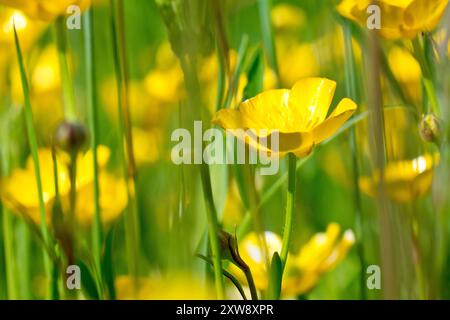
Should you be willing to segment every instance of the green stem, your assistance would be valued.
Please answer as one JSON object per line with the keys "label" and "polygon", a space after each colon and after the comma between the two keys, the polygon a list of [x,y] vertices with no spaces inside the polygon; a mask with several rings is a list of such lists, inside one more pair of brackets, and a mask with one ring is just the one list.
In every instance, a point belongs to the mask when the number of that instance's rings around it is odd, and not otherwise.
{"label": "green stem", "polygon": [[76,120],[75,102],[73,84],[70,74],[68,60],[67,56],[68,48],[66,33],[65,18],[61,16],[56,19],[55,25],[55,35],[58,51],[58,57],[60,69],[61,77],[61,81],[63,93],[64,107],[64,111],[66,120],[71,121]]}
{"label": "green stem", "polygon": [[[363,240],[364,236],[363,227],[363,221],[361,197],[361,193],[359,187],[359,182],[358,151],[355,128],[352,126],[350,129],[350,144],[352,156],[354,200],[355,212],[355,226],[358,237],[357,246],[358,255],[360,266],[360,292],[362,300],[366,300],[367,296],[366,291],[366,267]],[[346,84],[348,97],[357,101],[357,89],[356,70],[354,54],[352,44],[352,37],[349,22],[345,22],[344,31],[345,50],[346,62]]]}
{"label": "green stem", "polygon": [[[94,218],[92,232],[92,246],[95,264],[99,274],[98,285],[101,290],[103,281],[101,263],[101,251],[103,240],[103,233],[101,221],[100,194],[99,179],[98,156],[97,152],[98,142],[98,126],[97,101],[95,87],[96,80],[95,73],[95,65],[94,46],[95,42],[93,36],[93,9],[91,8],[84,14],[85,47],[87,76],[86,81],[87,102],[88,106],[90,133],[91,131],[91,143],[90,147],[93,155],[93,182],[94,204]],[[103,291],[99,290],[100,297]]]}
{"label": "green stem", "polygon": [[433,112],[436,116],[440,116],[440,111],[436,91],[433,80],[433,76],[432,67],[429,62],[431,60],[427,56],[426,51],[423,46],[422,46],[418,37],[416,37],[412,42],[414,53],[421,67],[423,76],[423,82],[426,93],[429,101],[430,107],[425,106],[426,112]]}
{"label": "green stem", "polygon": [[[6,289],[7,299],[13,300],[18,299],[18,283],[15,274],[14,246],[13,227],[12,213],[2,205],[2,221],[5,256]],[[9,145],[10,138],[9,133],[9,125],[6,125],[4,131],[2,129],[2,135],[4,136],[6,143],[2,144],[2,150],[0,151],[1,157],[1,170],[2,176],[7,176],[10,170]]]}
{"label": "green stem", "polygon": [[[43,191],[38,152],[38,145],[36,132],[34,126],[34,122],[29,93],[28,81],[27,78],[20,44],[16,30],[14,25],[14,30],[16,53],[18,60],[25,106],[24,110],[25,116],[27,133],[33,161],[39,205],[40,219],[40,228],[45,245],[51,248],[49,232],[47,227],[46,210],[43,195]],[[50,258],[43,247],[43,255],[45,271],[47,277],[51,284],[53,283],[52,278],[53,276]]]}
{"label": "green stem", "polygon": [[213,197],[209,168],[207,164],[201,164],[200,170],[204,196],[205,196],[207,216],[209,235],[212,254],[212,258],[214,270],[215,282],[217,297],[219,300],[223,300],[225,296],[222,275],[222,270],[220,249],[218,236],[219,232],[219,226],[218,219]]}
{"label": "green stem", "polygon": [[261,33],[263,37],[263,42],[270,66],[275,73],[277,80],[277,86],[280,87],[280,80],[281,82],[277,61],[275,45],[272,29],[270,11],[271,13],[271,0],[258,0],[259,13],[261,29]]}
{"label": "green stem", "polygon": [[17,284],[15,276],[15,268],[14,253],[13,228],[11,212],[10,212],[2,205],[3,225],[3,231],[5,255],[6,279],[7,295],[7,299],[14,300],[19,298],[18,295]]}
{"label": "green stem", "polygon": [[239,85],[239,80],[242,70],[245,58],[247,54],[249,38],[246,34],[242,37],[238,52],[238,57],[236,66],[228,90],[225,103],[225,108],[229,108],[236,94],[237,89]]}
{"label": "green stem", "polygon": [[283,234],[282,247],[280,257],[282,264],[284,270],[287,260],[291,238],[292,228],[292,223],[295,207],[296,180],[296,163],[297,159],[295,155],[289,152],[288,159],[289,164],[288,169],[288,180],[287,199],[286,208],[285,225]]}

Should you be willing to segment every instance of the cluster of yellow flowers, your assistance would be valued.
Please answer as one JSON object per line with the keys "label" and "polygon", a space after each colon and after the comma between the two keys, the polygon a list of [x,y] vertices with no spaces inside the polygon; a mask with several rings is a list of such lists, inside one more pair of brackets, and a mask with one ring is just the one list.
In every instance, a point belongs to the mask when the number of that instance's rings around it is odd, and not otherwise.
{"label": "cluster of yellow flowers", "polygon": [[[2,182],[0,186],[1,196],[4,203],[14,212],[29,216],[38,225],[40,221],[38,195],[33,162],[29,156],[25,169],[18,168],[14,170],[8,179]],[[68,169],[69,161],[68,156],[63,153],[58,153],[56,162],[57,172],[57,178],[54,174],[55,169],[51,149],[39,149],[39,155],[40,169],[42,178],[43,196],[48,218],[51,218],[52,208],[56,195],[55,180],[58,184],[58,190],[61,197],[64,212],[68,212],[70,185],[70,181]],[[106,170],[106,165],[110,156],[110,150],[104,146],[98,146],[98,162],[100,170],[99,178],[100,190],[100,205],[102,212],[103,223],[110,223],[120,215],[127,204],[127,195],[125,182],[117,178]],[[93,181],[92,152],[88,151],[84,155],[80,154],[77,160],[77,168],[76,187],[77,199],[75,215],[80,225],[89,225],[93,220]],[[47,219],[48,223],[52,219]]]}
{"label": "cluster of yellow flowers", "polygon": [[441,20],[449,0],[378,0],[374,1],[370,0],[343,0],[338,7],[340,14],[366,27],[368,16],[367,9],[370,5],[375,4],[380,8],[381,28],[379,31],[382,36],[389,39],[410,38],[416,37],[418,33],[433,31]]}
{"label": "cluster of yellow flowers", "polygon": [[43,20],[47,21],[52,20],[58,16],[66,14],[67,8],[72,5],[76,5],[82,10],[86,9],[91,3],[91,0],[39,0],[35,1],[23,0],[1,0],[0,5],[3,5],[15,8],[23,12],[31,18],[36,19]]}
{"label": "cluster of yellow flowers", "polygon": [[[291,254],[286,265],[282,285],[282,296],[287,297],[294,297],[306,293],[314,287],[318,281],[321,275],[335,268],[347,254],[348,250],[352,247],[355,241],[355,236],[351,230],[346,230],[340,238],[340,226],[335,223],[330,223],[327,228],[326,232],[316,234],[295,254]],[[249,266],[252,272],[257,289],[262,290],[267,290],[268,284],[268,273],[266,260],[260,247],[257,234],[251,233],[246,236],[239,244],[239,252],[242,258]],[[282,244],[281,238],[276,234],[272,232],[266,231],[264,235],[267,247],[267,252],[270,257],[276,252],[280,252]],[[230,271],[245,284],[245,279],[241,271],[235,266],[231,264]]]}

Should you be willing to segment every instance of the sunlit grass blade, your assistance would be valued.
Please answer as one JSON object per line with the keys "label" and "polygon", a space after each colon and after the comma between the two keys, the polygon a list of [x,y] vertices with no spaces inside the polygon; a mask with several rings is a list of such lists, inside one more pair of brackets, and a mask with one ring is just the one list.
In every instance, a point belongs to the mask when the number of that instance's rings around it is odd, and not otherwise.
{"label": "sunlit grass blade", "polygon": [[71,121],[76,120],[77,117],[75,107],[74,89],[72,79],[70,75],[68,57],[68,48],[66,30],[65,18],[62,16],[56,19],[54,26],[55,28],[55,36],[57,45],[59,66],[61,75],[61,82],[63,94],[64,108],[64,112],[66,120]]}
{"label": "sunlit grass blade", "polygon": [[93,20],[93,10],[92,8],[84,14],[84,28],[86,64],[86,88],[90,131],[91,135],[90,140],[90,145],[93,157],[93,182],[94,218],[92,230],[92,245],[95,264],[96,269],[99,274],[98,285],[98,292],[102,292],[101,288],[103,283],[101,262],[103,258],[101,254],[103,239],[103,233],[101,219],[100,197],[99,180],[98,155],[97,156],[98,138],[98,109],[95,86],[96,80],[95,60],[94,53]]}
{"label": "sunlit grass blade", "polygon": [[280,81],[279,70],[277,62],[277,58],[274,38],[273,35],[271,20],[270,11],[271,13],[272,1],[270,0],[258,0],[259,13],[261,29],[262,38],[265,50],[268,60],[270,66],[275,73],[276,77],[277,77],[278,87],[280,86]]}
{"label": "sunlit grass blade", "polygon": [[[363,241],[364,237],[363,226],[364,228],[361,198],[361,193],[359,187],[359,175],[358,152],[358,147],[356,139],[356,131],[354,126],[349,127],[349,133],[350,145],[352,153],[353,179],[354,206],[355,212],[355,224],[357,236],[357,244],[360,267],[360,284],[361,299],[364,300],[367,298],[366,291],[366,267]],[[345,67],[347,93],[347,97],[355,101],[359,101],[358,97],[355,59],[352,44],[352,38],[351,29],[349,24],[346,20],[344,27],[344,47],[346,60]]]}

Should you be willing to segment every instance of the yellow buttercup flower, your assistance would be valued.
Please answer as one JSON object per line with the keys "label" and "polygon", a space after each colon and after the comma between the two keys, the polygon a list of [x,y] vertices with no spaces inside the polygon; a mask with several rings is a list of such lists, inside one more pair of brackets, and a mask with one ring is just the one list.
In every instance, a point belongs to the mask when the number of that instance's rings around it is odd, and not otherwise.
{"label": "yellow buttercup flower", "polygon": [[[309,291],[315,286],[322,275],[327,272],[335,268],[344,258],[356,240],[351,230],[345,231],[341,237],[339,224],[334,223],[330,223],[327,228],[326,232],[316,234],[295,254],[290,254],[288,258],[282,284],[282,296],[286,297],[290,297],[302,294]],[[256,233],[251,233],[244,238],[239,244],[239,252],[241,257],[249,266],[252,272],[257,290],[266,290],[268,286],[268,277],[266,264],[259,246],[259,242]],[[280,236],[271,232],[265,232],[265,235],[269,256],[281,251],[282,243]],[[245,279],[238,268],[232,265],[229,270],[239,279],[245,284]]]}
{"label": "yellow buttercup flower", "polygon": [[51,20],[60,15],[66,14],[68,7],[72,5],[77,5],[82,10],[86,9],[90,4],[92,0],[0,0],[0,5],[3,5],[15,8],[22,11],[28,16],[33,19],[46,20]]}
{"label": "yellow buttercup flower", "polygon": [[[439,154],[432,155],[426,154],[411,160],[395,161],[389,162],[384,169],[383,182],[386,194],[390,198],[394,201],[401,203],[409,202],[425,195],[429,190],[432,184],[434,173],[434,169],[439,162]],[[379,171],[375,171],[372,176],[360,178],[359,183],[361,190],[367,194],[374,197],[378,194],[378,187],[381,179]]]}
{"label": "yellow buttercup flower", "polygon": [[[336,82],[322,78],[306,78],[296,82],[292,89],[269,90],[243,102],[237,109],[223,109],[216,113],[213,122],[225,129],[252,129],[256,135],[263,134],[258,130],[265,130],[269,136],[275,132],[279,132],[279,146],[278,155],[281,157],[288,153],[293,153],[299,157],[307,155],[311,152],[314,146],[331,137],[353,113],[357,107],[353,101],[346,98],[342,100],[328,117],[327,116],[336,86]],[[251,147],[269,152],[276,152],[262,145],[250,135],[246,141]]]}
{"label": "yellow buttercup flower", "polygon": [[343,0],[338,6],[338,10],[340,14],[356,22],[365,27],[370,14],[371,13],[367,13],[367,8],[373,4],[377,5],[381,11],[380,16],[381,24],[380,35],[388,39],[409,38],[413,38],[420,32],[427,32],[432,31],[436,28],[445,10],[449,0],[378,0],[374,1],[370,0]]}
{"label": "yellow buttercup flower", "polygon": [[137,282],[137,290],[134,290],[134,279],[128,276],[120,276],[116,278],[115,283],[117,299],[122,300],[202,300],[210,300],[215,298],[215,294],[212,286],[208,284],[203,284],[203,280],[193,278],[192,275],[182,274],[176,274],[169,277],[153,276],[139,278]]}
{"label": "yellow buttercup flower", "polygon": [[[40,220],[38,194],[35,178],[35,172],[32,160],[30,156],[24,169],[15,169],[9,177],[1,183],[1,195],[4,202],[12,211],[26,215],[38,224]],[[98,154],[101,215],[104,223],[108,223],[118,217],[125,207],[127,203],[126,188],[125,183],[107,172],[105,168],[110,155],[109,149],[104,146],[98,146]],[[92,220],[94,214],[93,195],[93,183],[92,152],[88,151],[84,156],[80,154],[77,160],[77,169],[76,186],[77,190],[76,219],[83,224],[89,224]],[[55,199],[54,168],[50,149],[39,149],[38,153],[40,166],[44,201],[46,208],[48,222],[50,222],[52,204]],[[57,159],[59,191],[62,199],[63,208],[69,208],[70,179],[67,165],[68,161],[66,154],[58,154]]]}

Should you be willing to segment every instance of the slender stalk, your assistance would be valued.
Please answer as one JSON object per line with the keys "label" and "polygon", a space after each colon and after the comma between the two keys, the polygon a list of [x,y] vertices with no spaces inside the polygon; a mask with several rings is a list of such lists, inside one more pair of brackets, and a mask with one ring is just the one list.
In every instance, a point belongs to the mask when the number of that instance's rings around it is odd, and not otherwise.
{"label": "slender stalk", "polygon": [[71,121],[76,120],[75,102],[73,84],[70,74],[67,54],[68,48],[66,33],[65,18],[61,16],[57,18],[54,26],[55,28],[55,35],[58,51],[58,57],[60,69],[61,77],[61,81],[63,93],[64,107],[64,111],[66,120]]}
{"label": "slender stalk", "polygon": [[137,279],[139,275],[138,254],[139,256],[139,241],[138,204],[135,192],[136,188],[136,173],[133,149],[133,144],[130,115],[129,111],[128,78],[128,70],[126,54],[124,15],[123,0],[118,0],[118,6],[114,0],[110,0],[111,16],[111,25],[113,37],[113,43],[114,59],[116,78],[118,89],[119,143],[123,166],[125,180],[127,183],[128,208],[125,217],[125,232],[128,261],[128,269],[135,279],[134,284],[135,290],[137,287]]}
{"label": "slender stalk", "polygon": [[286,208],[285,225],[283,233],[282,247],[280,257],[282,264],[283,270],[286,265],[288,254],[291,238],[292,228],[292,222],[295,209],[296,180],[296,162],[297,160],[295,155],[289,152],[288,159],[289,164],[288,169],[288,180],[287,199]]}
{"label": "slender stalk", "polygon": [[271,0],[258,0],[259,13],[261,29],[261,32],[263,36],[263,42],[270,66],[275,73],[277,80],[278,87],[280,87],[280,79],[279,70],[277,62],[276,52],[273,34],[272,30],[270,14],[271,10]]}
{"label": "slender stalk", "polygon": [[429,63],[429,56],[428,58],[425,48],[421,44],[417,36],[412,42],[414,53],[420,64],[423,76],[422,80],[426,91],[430,106],[429,107],[425,106],[426,111],[428,112],[432,111],[435,115],[440,116],[440,112],[438,100],[433,80],[432,66]]}
{"label": "slender stalk", "polygon": [[225,108],[229,108],[235,96],[239,83],[239,78],[242,71],[244,60],[247,54],[249,40],[247,35],[244,35],[241,40],[240,47],[239,45],[237,64],[231,80],[230,82],[230,86],[227,93],[225,104]]}
{"label": "slender stalk", "polygon": [[[101,263],[101,251],[103,240],[103,233],[101,221],[100,194],[98,160],[97,150],[98,144],[98,127],[97,100],[95,90],[96,77],[95,76],[95,68],[94,45],[95,45],[93,27],[93,7],[85,13],[84,18],[85,53],[86,57],[86,87],[89,118],[89,123],[91,135],[90,146],[93,156],[93,182],[94,204],[94,218],[92,232],[92,246],[95,264],[98,272],[100,276],[98,280],[100,284],[100,289],[103,282]],[[99,291],[100,296],[102,291]]]}
{"label": "slender stalk", "polygon": [[[36,133],[34,126],[34,122],[29,93],[28,81],[27,78],[21,49],[19,40],[16,29],[14,24],[14,30],[16,53],[18,60],[25,106],[24,110],[25,116],[27,133],[31,151],[36,181],[36,184],[38,196],[40,217],[40,229],[45,245],[51,247],[49,232],[47,226],[46,212],[44,200],[38,152],[38,145]],[[50,258],[44,247],[43,252],[44,266],[46,275],[51,284],[53,283],[52,278],[53,276]]]}
{"label": "slender stalk", "polygon": [[[19,298],[17,285],[18,283],[15,274],[14,246],[13,227],[14,227],[11,212],[2,205],[2,221],[5,256],[6,289],[7,299],[14,300]],[[1,172],[5,177],[10,169],[9,148],[9,126],[6,126],[5,132],[2,132],[6,142],[2,145],[2,149],[0,153],[2,157],[1,160]]]}
{"label": "slender stalk", "polygon": [[222,270],[220,249],[218,237],[219,231],[219,226],[216,209],[215,207],[212,190],[210,172],[207,164],[200,164],[200,170],[202,183],[204,196],[205,196],[208,226],[210,242],[212,254],[212,258],[214,270],[215,282],[217,297],[219,300],[223,300],[225,296],[222,275]]}
{"label": "slender stalk", "polygon": [[[357,248],[360,267],[360,292],[362,300],[366,300],[367,296],[366,291],[366,267],[363,241],[364,237],[363,226],[363,216],[361,198],[361,193],[359,187],[358,147],[356,140],[356,134],[354,126],[350,127],[350,143],[352,156],[354,201],[355,211],[355,224],[357,235]],[[352,99],[357,100],[356,70],[354,54],[352,44],[352,37],[350,27],[348,22],[345,22],[344,31],[345,50],[346,62],[346,78],[347,96]]]}

